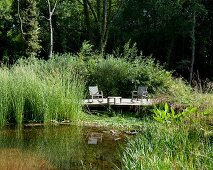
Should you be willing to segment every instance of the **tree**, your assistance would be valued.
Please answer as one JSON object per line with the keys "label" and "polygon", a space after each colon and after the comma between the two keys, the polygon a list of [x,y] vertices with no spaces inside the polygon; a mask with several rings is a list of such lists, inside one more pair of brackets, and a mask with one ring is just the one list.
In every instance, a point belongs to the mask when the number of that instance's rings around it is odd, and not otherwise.
{"label": "tree", "polygon": [[0,42],[3,42],[1,43],[0,44],[0,58],[1,62],[6,59],[7,61],[5,62],[8,62],[10,54],[11,53],[14,51],[14,45],[13,48],[11,48],[9,47],[12,47],[12,41],[13,41],[11,37],[12,33],[12,24],[13,20],[11,12],[12,12],[12,8],[13,0],[2,0],[4,1],[0,1]]}
{"label": "tree", "polygon": [[191,29],[190,33],[191,41],[191,56],[189,72],[189,83],[192,84],[193,75],[194,69],[195,58],[196,50],[196,24],[197,26],[196,20],[198,19],[196,19],[199,15],[207,13],[203,5],[202,3],[201,5],[201,0],[191,0],[189,1],[185,1],[185,2],[187,5],[186,9],[186,13],[189,17],[189,23],[191,23]]}
{"label": "tree", "polygon": [[54,8],[52,8],[50,0],[47,0],[48,6],[49,15],[48,22],[49,20],[50,35],[50,45],[49,54],[49,58],[52,58],[53,48],[53,30],[52,21],[52,17],[55,11],[57,3],[58,3],[58,0],[55,0],[53,7]]}
{"label": "tree", "polygon": [[195,33],[196,19],[196,13],[194,9],[192,16],[192,30],[191,34],[192,44],[192,52],[191,59],[190,72],[189,79],[189,83],[192,84],[193,73],[194,69],[195,54]]}
{"label": "tree", "polygon": [[41,49],[40,43],[39,40],[40,28],[38,22],[38,13],[37,4],[35,0],[25,0],[20,2],[20,0],[18,0],[17,3],[18,3],[17,7],[18,15],[20,23],[20,29],[23,40],[25,42],[26,46],[26,55],[29,56],[34,56],[38,55]]}
{"label": "tree", "polygon": [[[123,4],[123,1],[117,0],[82,0],[84,1],[78,0],[79,4],[83,5],[84,11],[85,23],[87,30],[88,36],[90,41],[93,42],[95,41],[95,43],[99,48],[100,52],[104,52],[107,44],[109,32],[110,27],[121,8]],[[91,26],[92,24],[93,28]]]}

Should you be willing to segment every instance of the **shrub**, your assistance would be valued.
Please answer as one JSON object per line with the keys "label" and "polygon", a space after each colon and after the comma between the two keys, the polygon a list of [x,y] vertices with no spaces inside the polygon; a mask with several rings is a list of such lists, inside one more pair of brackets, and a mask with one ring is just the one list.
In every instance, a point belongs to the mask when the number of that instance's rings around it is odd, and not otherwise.
{"label": "shrub", "polygon": [[88,85],[92,85],[96,84],[99,85],[106,95],[120,95],[124,97],[130,97],[131,91],[137,89],[138,86],[142,85],[147,86],[150,93],[156,93],[160,91],[168,89],[168,82],[172,78],[170,73],[164,70],[159,64],[155,64],[153,59],[149,58],[145,58],[141,56],[142,58],[138,57],[138,58],[132,61],[127,60],[124,58],[116,58],[112,55],[108,55],[106,59],[101,58],[99,59],[90,59],[88,62]]}
{"label": "shrub", "polygon": [[108,56],[107,59],[97,59],[95,63],[90,61],[90,64],[92,63],[89,68],[89,75],[88,80],[90,85],[95,84],[99,85],[100,89],[103,90],[105,95],[122,95],[126,96],[131,90],[131,82],[130,77],[129,79],[130,73],[131,65],[123,59],[119,59],[115,58],[112,56]]}

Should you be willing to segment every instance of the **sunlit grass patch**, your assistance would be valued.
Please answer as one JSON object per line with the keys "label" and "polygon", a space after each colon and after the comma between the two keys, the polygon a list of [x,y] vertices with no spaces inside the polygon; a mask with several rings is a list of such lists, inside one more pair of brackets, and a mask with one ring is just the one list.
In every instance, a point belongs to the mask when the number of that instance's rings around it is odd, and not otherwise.
{"label": "sunlit grass patch", "polygon": [[209,139],[205,137],[203,131],[199,126],[195,125],[184,125],[164,124],[153,122],[154,123],[149,123],[144,126],[144,133],[133,139],[129,141],[126,146],[122,148],[122,152],[121,157],[123,165],[123,169],[187,169],[209,169],[209,170],[213,168],[213,153],[212,155],[213,148],[213,144]]}
{"label": "sunlit grass patch", "polygon": [[76,62],[71,60],[66,62],[55,60],[54,58],[48,61],[30,60],[25,60],[21,61],[12,67],[8,68],[4,67],[0,68],[0,91],[2,95],[0,102],[1,107],[0,110],[0,125],[3,126],[7,123],[14,123],[21,124],[24,122],[43,122],[47,123],[53,120],[59,121],[66,120],[76,120],[80,116],[82,108],[82,101],[84,94],[84,83],[83,79],[79,76],[75,68],[73,68],[71,62]]}

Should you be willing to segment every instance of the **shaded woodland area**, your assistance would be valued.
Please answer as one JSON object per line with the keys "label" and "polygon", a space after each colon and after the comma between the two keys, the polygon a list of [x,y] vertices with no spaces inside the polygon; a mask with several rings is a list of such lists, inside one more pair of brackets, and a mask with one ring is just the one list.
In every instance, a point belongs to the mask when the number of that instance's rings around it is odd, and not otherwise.
{"label": "shaded woodland area", "polygon": [[83,41],[87,40],[94,45],[94,49],[102,53],[113,53],[120,57],[125,44],[130,41],[133,46],[135,42],[139,52],[146,56],[150,55],[165,66],[169,70],[175,70],[174,75],[181,75],[190,81],[190,72],[194,74],[199,74],[199,77],[203,79],[208,78],[213,80],[213,12],[213,2],[210,0],[62,0],[1,0],[0,5],[0,57],[1,63],[14,63],[18,58],[34,56],[46,59],[51,58],[52,52],[57,53],[74,53],[78,52],[82,45]]}

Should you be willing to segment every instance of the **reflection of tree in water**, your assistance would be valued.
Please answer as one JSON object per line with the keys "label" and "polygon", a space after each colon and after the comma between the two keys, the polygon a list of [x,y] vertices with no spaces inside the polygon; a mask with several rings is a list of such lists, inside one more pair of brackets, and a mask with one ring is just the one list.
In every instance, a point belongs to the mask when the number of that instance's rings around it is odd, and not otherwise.
{"label": "reflection of tree in water", "polygon": [[43,129],[43,134],[36,140],[34,144],[33,145],[33,141],[31,145],[33,150],[33,146],[37,146],[36,147],[35,151],[42,155],[42,157],[43,157],[53,164],[60,168],[65,168],[65,169],[73,166],[73,164],[78,164],[79,161],[80,163],[80,158],[84,156],[82,156],[83,147],[82,132],[82,128],[79,126],[65,126],[62,125],[58,126],[48,126]]}

